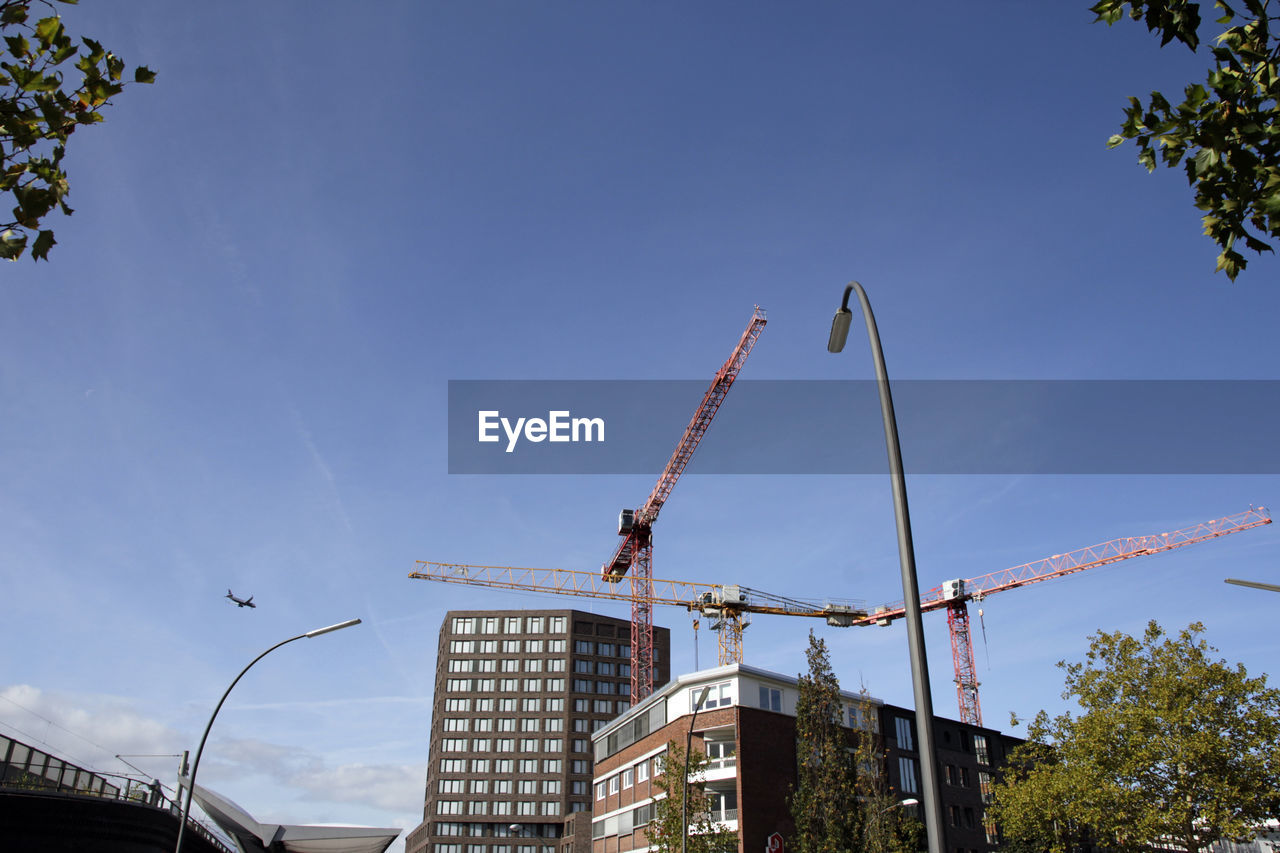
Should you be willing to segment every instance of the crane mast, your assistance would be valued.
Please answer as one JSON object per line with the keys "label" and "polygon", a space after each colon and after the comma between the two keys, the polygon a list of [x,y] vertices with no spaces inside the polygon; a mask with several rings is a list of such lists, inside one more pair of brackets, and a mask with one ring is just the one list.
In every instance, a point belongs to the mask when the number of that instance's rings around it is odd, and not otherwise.
{"label": "crane mast", "polygon": [[631,622],[631,700],[634,705],[651,694],[653,690],[652,527],[666,501],[716,414],[767,322],[766,312],[757,305],[750,321],[729,358],[718,371],[646,501],[638,510],[623,509],[619,516],[618,533],[621,539],[609,561],[602,566],[601,578],[617,583],[630,571],[632,613]]}

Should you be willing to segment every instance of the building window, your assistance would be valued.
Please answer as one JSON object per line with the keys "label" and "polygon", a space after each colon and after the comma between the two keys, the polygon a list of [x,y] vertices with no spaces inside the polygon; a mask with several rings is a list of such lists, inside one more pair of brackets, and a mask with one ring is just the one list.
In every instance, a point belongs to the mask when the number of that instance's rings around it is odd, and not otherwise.
{"label": "building window", "polygon": [[527,640],[524,644],[526,654],[541,654],[544,650],[544,640]]}
{"label": "building window", "polygon": [[488,773],[489,771],[490,763],[488,759],[472,759],[472,773]]}
{"label": "building window", "polygon": [[471,690],[471,679],[447,679],[446,684],[446,691],[451,692],[467,692]]}
{"label": "building window", "polygon": [[987,804],[991,803],[993,799],[992,788],[992,779],[991,774],[987,771],[980,770],[978,774],[980,791],[983,803]]}
{"label": "building window", "polygon": [[525,659],[525,672],[543,672],[543,660],[539,659]]}
{"label": "building window", "polygon": [[644,761],[636,765],[636,782],[638,783],[648,780],[649,776],[649,761]]}
{"label": "building window", "polygon": [[512,678],[506,678],[498,680],[498,689],[503,692],[516,692],[519,684],[518,679]]}
{"label": "building window", "polygon": [[611,643],[598,643],[598,654],[602,656],[613,656],[615,653],[615,646]]}
{"label": "building window", "polygon": [[562,789],[560,780],[545,780],[542,784],[543,794],[548,795],[559,795]]}
{"label": "building window", "polygon": [[525,698],[521,700],[521,710],[527,713],[534,712],[538,712],[540,709],[540,699],[536,698]]}
{"label": "building window", "polygon": [[488,802],[483,800],[470,800],[468,803],[468,814],[477,815],[482,815],[487,814],[487,810]]}
{"label": "building window", "polygon": [[497,718],[497,731],[502,732],[515,732],[516,721],[515,718]]}
{"label": "building window", "polygon": [[524,795],[532,795],[537,793],[537,782],[532,780],[520,780],[517,784],[517,793]]}
{"label": "building window", "polygon": [[612,713],[612,700],[594,700],[594,713]]}
{"label": "building window", "polygon": [[554,698],[547,698],[545,701],[545,710],[548,712],[562,712],[564,709],[564,700],[561,696]]}
{"label": "building window", "polygon": [[529,801],[521,801],[517,803],[517,814],[522,815],[536,815],[536,803]]}
{"label": "building window", "polygon": [[563,718],[546,718],[544,721],[544,731],[549,732],[559,732],[564,730],[564,722]]}
{"label": "building window", "polygon": [[496,671],[496,661],[493,659],[484,659],[477,661],[476,671],[484,673],[491,673]]}
{"label": "building window", "polygon": [[615,775],[608,780],[609,788],[609,792],[611,795],[619,792],[620,776]]}
{"label": "building window", "polygon": [[470,712],[471,700],[463,697],[458,699],[447,699],[445,705],[445,712]]}
{"label": "building window", "polygon": [[576,759],[571,762],[571,772],[576,775],[584,775],[590,772],[589,762],[585,760]]}
{"label": "building window", "polygon": [[456,654],[473,653],[475,649],[475,645],[474,641],[460,641],[456,640],[450,642],[450,653]]}
{"label": "building window", "polygon": [[560,803],[556,801],[544,801],[542,804],[542,814],[545,816],[554,816],[560,814]]}
{"label": "building window", "polygon": [[517,708],[517,704],[515,699],[510,697],[506,698],[498,699],[498,709],[500,712],[509,713],[515,712]]}
{"label": "building window", "polygon": [[466,763],[464,759],[442,759],[440,763],[440,768],[441,772],[449,773],[458,772],[465,772]]}
{"label": "building window", "polygon": [[633,787],[634,783],[634,771],[631,767],[622,772],[622,786],[624,789]]}
{"label": "building window", "polygon": [[537,718],[524,718],[520,720],[520,729],[524,732],[538,732],[540,729],[540,720]]}
{"label": "building window", "polygon": [[484,794],[488,793],[489,782],[486,780],[471,780],[470,787],[470,792],[473,794]]}
{"label": "building window", "polygon": [[603,800],[606,795],[606,787],[604,782],[598,782],[595,786],[596,800]]}
{"label": "building window", "polygon": [[573,753],[582,753],[589,752],[589,745],[587,739],[583,738],[573,738],[571,744]]}
{"label": "building window", "polygon": [[915,751],[912,723],[910,719],[903,717],[897,717],[895,720],[895,731],[899,749],[906,751]]}
{"label": "building window", "polygon": [[[705,700],[697,706],[699,710],[718,707],[727,707],[733,703],[732,692],[732,682],[724,682],[712,685],[707,691]],[[704,685],[691,688],[690,693],[690,707],[692,708],[707,687]]]}
{"label": "building window", "polygon": [[553,639],[547,641],[547,650],[551,653],[562,653],[566,651],[567,644],[564,639]]}
{"label": "building window", "polygon": [[977,763],[989,765],[991,764],[987,739],[984,735],[974,735],[974,743]]}
{"label": "building window", "polygon": [[519,659],[503,659],[501,669],[503,673],[516,673],[520,671]]}
{"label": "building window", "polygon": [[461,844],[450,844],[438,843],[434,845],[434,853],[461,853]]}
{"label": "building window", "polygon": [[542,679],[536,678],[524,679],[523,688],[525,692],[542,692]]}
{"label": "building window", "polygon": [[567,630],[567,618],[562,616],[557,617],[549,617],[548,623],[548,629],[549,633],[565,633]]}
{"label": "building window", "polygon": [[563,658],[548,659],[546,668],[548,672],[566,672],[566,662]]}
{"label": "building window", "polygon": [[519,654],[521,645],[519,640],[514,640],[508,639],[502,641],[502,652],[505,654]]}
{"label": "building window", "polygon": [[501,738],[496,740],[496,752],[515,752],[515,743],[514,739],[506,738]]}
{"label": "building window", "polygon": [[462,836],[464,824],[456,822],[437,822],[435,825],[435,830],[434,834],[444,836]]}
{"label": "building window", "polygon": [[454,618],[453,623],[453,634],[471,634],[475,633],[475,618]]}
{"label": "building window", "polygon": [[464,738],[460,739],[446,738],[441,741],[441,749],[445,752],[463,752],[467,751],[467,747],[468,741]]}
{"label": "building window", "polygon": [[463,780],[445,780],[441,779],[438,784],[438,793],[447,794],[458,794],[463,793]]}
{"label": "building window", "polygon": [[498,651],[498,645],[496,640],[485,640],[479,642],[478,649],[479,652],[485,654],[496,654]]}
{"label": "building window", "polygon": [[479,718],[474,720],[474,730],[478,732],[489,732],[493,731],[494,720],[491,718]]}
{"label": "building window", "polygon": [[512,759],[499,759],[495,761],[495,773],[500,774],[511,774],[514,770],[514,763]]}
{"label": "building window", "polygon": [[527,633],[537,634],[544,633],[544,629],[545,621],[543,617],[530,617],[527,621]]}
{"label": "building window", "polygon": [[512,803],[508,801],[498,801],[493,803],[492,813],[495,815],[507,815],[511,814]]}
{"label": "building window", "polygon": [[472,739],[472,750],[476,752],[485,752],[490,751],[490,747],[491,743],[490,739],[483,738]]}
{"label": "building window", "polygon": [[474,661],[467,659],[454,659],[448,661],[448,671],[452,673],[462,673],[474,671]]}
{"label": "building window", "polygon": [[462,814],[462,801],[438,800],[436,813],[444,815],[455,815]]}
{"label": "building window", "polygon": [[563,751],[563,739],[559,738],[544,738],[543,743],[543,750],[549,752],[558,753]]}
{"label": "building window", "polygon": [[475,679],[474,686],[476,692],[487,693],[492,693],[495,688],[495,680],[491,678],[486,678],[484,679]]}
{"label": "building window", "polygon": [[468,731],[470,727],[470,721],[465,718],[446,718],[444,721],[444,731],[452,732],[459,731]]}
{"label": "building window", "polygon": [[528,739],[521,739],[520,746],[520,752],[534,752],[539,751],[539,741],[535,738],[530,738]]}
{"label": "building window", "polygon": [[478,698],[475,701],[475,710],[479,712],[492,712],[494,708],[494,700],[490,697]]}
{"label": "building window", "polygon": [[520,617],[505,617],[504,632],[509,635],[513,635],[521,633],[521,623],[522,621]]}
{"label": "building window", "polygon": [[899,769],[900,783],[899,788],[902,793],[919,793],[919,789],[917,781],[916,764],[915,759],[904,757],[899,757]]}
{"label": "building window", "polygon": [[523,774],[537,774],[538,762],[536,759],[523,759],[519,761],[519,772]]}
{"label": "building window", "polygon": [[597,665],[597,675],[614,676],[616,671],[614,663],[600,662]]}
{"label": "building window", "polygon": [[759,687],[759,705],[761,709],[779,712],[782,710],[781,701],[782,693],[781,689],[762,686]]}
{"label": "building window", "polygon": [[498,633],[498,617],[483,617],[480,622],[480,632],[483,634],[494,634]]}
{"label": "building window", "polygon": [[564,692],[565,688],[565,679],[561,678],[548,678],[546,681],[546,688],[547,692],[558,693]]}
{"label": "building window", "polygon": [[613,682],[598,681],[595,686],[597,694],[615,695],[617,691],[617,685]]}
{"label": "building window", "polygon": [[574,679],[572,683],[573,685],[573,692],[578,693],[590,693],[592,688],[592,683],[590,680],[580,679]]}
{"label": "building window", "polygon": [[591,641],[583,640],[576,640],[574,644],[574,652],[580,654],[593,654],[593,644]]}
{"label": "building window", "polygon": [[736,765],[736,745],[734,741],[726,740],[709,740],[704,743],[708,760],[707,769],[731,767]]}

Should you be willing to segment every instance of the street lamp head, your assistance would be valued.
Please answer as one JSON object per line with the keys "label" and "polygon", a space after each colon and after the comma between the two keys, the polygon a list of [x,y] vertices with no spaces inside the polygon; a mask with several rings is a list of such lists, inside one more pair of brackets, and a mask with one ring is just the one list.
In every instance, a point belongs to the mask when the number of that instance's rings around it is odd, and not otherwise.
{"label": "street lamp head", "polygon": [[900,805],[904,807],[914,806],[919,804],[919,800],[915,798],[908,798],[901,801]]}
{"label": "street lamp head", "polygon": [[361,623],[362,619],[356,619],[349,620],[333,625],[307,632],[304,636],[309,638],[350,627]]}
{"label": "street lamp head", "polygon": [[846,308],[842,308],[834,314],[828,345],[828,351],[832,353],[838,353],[842,351],[845,345],[851,324],[852,312]]}

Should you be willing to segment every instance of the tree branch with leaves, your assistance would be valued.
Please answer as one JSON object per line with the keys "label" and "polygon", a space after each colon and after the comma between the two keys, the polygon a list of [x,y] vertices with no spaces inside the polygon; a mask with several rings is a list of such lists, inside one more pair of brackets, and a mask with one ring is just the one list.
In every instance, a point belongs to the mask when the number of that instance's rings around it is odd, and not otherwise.
{"label": "tree branch with leaves", "polygon": [[[1186,85],[1181,102],[1175,105],[1161,92],[1152,92],[1147,103],[1131,96],[1120,132],[1108,139],[1109,148],[1133,139],[1138,147],[1138,162],[1151,172],[1161,163],[1170,168],[1182,165],[1194,193],[1194,203],[1203,213],[1204,233],[1220,247],[1216,268],[1233,280],[1249,263],[1239,250],[1241,245],[1257,254],[1275,251],[1268,239],[1280,237],[1280,126],[1280,38],[1273,27],[1280,18],[1272,14],[1271,0],[1217,0],[1213,5],[1223,13],[1216,21],[1225,27],[1209,50],[1215,62],[1204,83]],[[1099,20],[1111,25],[1125,17],[1141,21],[1160,38],[1162,47],[1176,40],[1195,52],[1200,48],[1201,4],[1190,0],[1100,0],[1090,7]]]}
{"label": "tree branch with leaves", "polygon": [[[57,13],[31,21],[33,5],[54,10],[51,0],[0,0],[0,31],[5,46],[0,51],[0,193],[9,193],[15,202],[10,221],[0,223],[0,258],[15,260],[30,246],[33,260],[47,259],[50,250],[56,243],[52,229],[42,227],[45,217],[56,208],[68,216],[74,211],[68,206],[69,182],[62,165],[70,137],[78,128],[105,120],[101,112],[126,87],[124,61],[87,36],[76,45]],[[157,75],[145,66],[133,69],[132,82],[152,83]],[[63,72],[69,62],[76,72],[69,82]],[[64,4],[75,4],[78,0],[57,0]]]}

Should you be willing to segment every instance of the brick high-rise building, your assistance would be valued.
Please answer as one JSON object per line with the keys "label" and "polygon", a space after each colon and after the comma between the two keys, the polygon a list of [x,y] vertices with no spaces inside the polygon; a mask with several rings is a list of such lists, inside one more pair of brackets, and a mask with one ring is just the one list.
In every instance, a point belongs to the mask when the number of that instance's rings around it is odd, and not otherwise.
{"label": "brick high-rise building", "polygon": [[[498,611],[449,611],[440,631],[423,823],[407,836],[406,853],[554,853],[567,815],[591,811],[593,768],[591,734],[630,708],[630,622],[575,610],[506,610]],[[658,689],[669,679],[669,630],[654,627],[654,684]]]}

